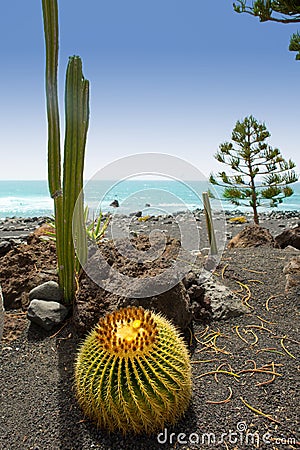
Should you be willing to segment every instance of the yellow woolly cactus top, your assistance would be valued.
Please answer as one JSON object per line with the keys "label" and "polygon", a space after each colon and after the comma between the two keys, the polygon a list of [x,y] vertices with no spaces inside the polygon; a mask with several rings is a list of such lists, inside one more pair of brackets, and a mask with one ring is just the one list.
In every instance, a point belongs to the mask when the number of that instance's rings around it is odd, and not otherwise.
{"label": "yellow woolly cactus top", "polygon": [[150,312],[136,307],[131,307],[117,311],[115,311],[111,314],[101,318],[96,328],[99,342],[103,345],[103,348],[107,351],[120,356],[131,356],[140,353],[145,354],[155,341],[158,332],[157,330],[157,326]]}

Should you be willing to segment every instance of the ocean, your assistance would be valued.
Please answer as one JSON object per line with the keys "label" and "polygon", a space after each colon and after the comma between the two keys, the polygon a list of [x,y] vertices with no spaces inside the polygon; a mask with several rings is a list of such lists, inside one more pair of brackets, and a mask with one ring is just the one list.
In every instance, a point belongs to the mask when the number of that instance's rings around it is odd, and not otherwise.
{"label": "ocean", "polygon": [[[203,209],[202,198],[202,192],[215,188],[204,181],[181,182],[173,180],[132,180],[122,181],[104,181],[94,180],[86,183],[84,191],[85,202],[89,207],[90,213],[97,214],[100,210],[104,212],[112,211],[124,214],[128,214],[138,211],[142,211],[143,215],[159,215],[172,214],[180,211],[193,210],[198,208]],[[50,197],[48,189],[47,181],[0,181],[0,220],[9,217],[28,217],[51,216],[53,212],[53,201]],[[300,183],[293,184],[294,194],[275,209],[281,211],[287,211],[300,210]],[[222,202],[215,200],[211,200],[212,208],[216,210],[222,209],[227,210],[233,210],[238,208],[228,202]],[[115,209],[109,205],[115,200],[119,201],[120,207]],[[251,211],[250,208],[237,207],[242,211]],[[259,211],[266,211],[270,209],[261,207]]]}

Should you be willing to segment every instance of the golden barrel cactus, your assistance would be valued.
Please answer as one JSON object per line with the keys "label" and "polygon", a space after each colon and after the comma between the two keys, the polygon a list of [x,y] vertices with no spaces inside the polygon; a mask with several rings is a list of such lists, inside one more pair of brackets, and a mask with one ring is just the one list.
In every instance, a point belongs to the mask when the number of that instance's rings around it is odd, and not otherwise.
{"label": "golden barrel cactus", "polygon": [[79,349],[75,365],[75,385],[77,398],[86,416],[95,421],[99,427],[112,431],[119,429],[124,433],[131,431],[135,433],[145,432],[150,433],[161,429],[167,424],[174,424],[183,414],[187,408],[191,397],[191,367],[187,348],[183,340],[173,325],[161,315],[136,307],[128,307],[116,311],[103,317],[87,337]]}

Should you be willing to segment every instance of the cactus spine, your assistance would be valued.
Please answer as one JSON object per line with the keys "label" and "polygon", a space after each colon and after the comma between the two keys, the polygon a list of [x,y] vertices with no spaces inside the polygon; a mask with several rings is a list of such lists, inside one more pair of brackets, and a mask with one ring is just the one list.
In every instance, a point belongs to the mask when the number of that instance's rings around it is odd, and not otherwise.
{"label": "cactus spine", "polygon": [[117,429],[121,430],[125,433],[131,431],[138,433],[144,432],[149,433],[162,429],[165,424],[174,424],[183,414],[187,408],[191,397],[191,369],[188,352],[185,343],[174,326],[161,315],[135,307],[128,307],[114,312],[100,319],[98,324],[87,337],[78,352],[75,367],[75,385],[77,398],[85,414],[97,423],[99,427],[113,431]]}

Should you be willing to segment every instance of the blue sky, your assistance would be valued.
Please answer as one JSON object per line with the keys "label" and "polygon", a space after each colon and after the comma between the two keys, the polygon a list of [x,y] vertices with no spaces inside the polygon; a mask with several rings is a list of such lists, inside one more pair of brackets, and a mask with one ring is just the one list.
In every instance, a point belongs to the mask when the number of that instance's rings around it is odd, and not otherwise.
{"label": "blue sky", "polygon": [[[288,51],[289,36],[297,30],[297,26],[268,23],[261,24],[253,17],[234,13],[231,0],[208,2],[196,0],[88,0],[84,2],[76,0],[60,0],[59,5],[60,27],[60,56],[59,69],[61,112],[63,117],[64,74],[69,56],[75,54],[82,56],[85,75],[91,82],[91,114],[87,148],[85,177],[89,178],[105,165],[121,157],[141,152],[163,152],[186,159],[206,175],[223,167],[212,158],[220,143],[230,139],[231,132],[237,120],[250,114],[265,122],[271,134],[270,144],[281,149],[283,156],[294,160],[300,173],[299,131],[300,115],[300,62],[294,61],[294,54]],[[1,119],[0,148],[1,154],[0,179],[47,179],[47,137],[44,86],[44,42],[40,1],[10,0],[1,4],[0,36],[1,71],[0,76]]]}

